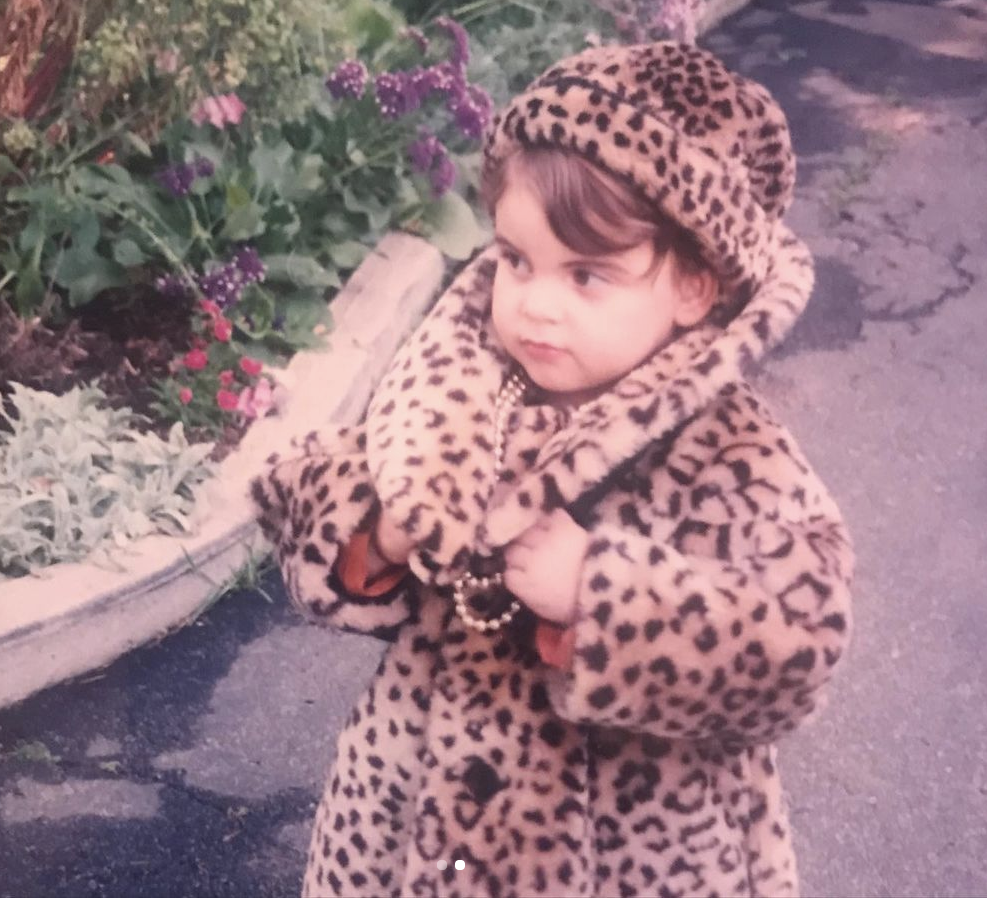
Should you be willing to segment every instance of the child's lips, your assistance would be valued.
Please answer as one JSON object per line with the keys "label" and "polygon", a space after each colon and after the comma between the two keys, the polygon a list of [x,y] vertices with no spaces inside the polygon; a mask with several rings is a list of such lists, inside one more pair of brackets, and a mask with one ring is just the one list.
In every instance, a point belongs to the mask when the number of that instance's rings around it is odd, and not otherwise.
{"label": "child's lips", "polygon": [[522,339],[522,344],[528,352],[541,357],[547,358],[556,357],[563,354],[564,350],[551,344],[543,343]]}

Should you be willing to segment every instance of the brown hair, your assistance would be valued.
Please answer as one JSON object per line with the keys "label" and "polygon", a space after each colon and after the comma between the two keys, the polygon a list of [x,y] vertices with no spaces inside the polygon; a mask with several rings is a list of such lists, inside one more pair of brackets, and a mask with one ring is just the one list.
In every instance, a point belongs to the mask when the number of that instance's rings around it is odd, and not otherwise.
{"label": "brown hair", "polygon": [[685,272],[693,273],[710,267],[702,256],[697,239],[687,230],[662,213],[641,194],[575,153],[556,148],[523,148],[496,163],[484,167],[481,183],[482,198],[491,216],[505,190],[510,169],[517,165],[542,201],[549,224],[554,234],[565,246],[582,255],[603,255],[627,250],[650,238],[654,243],[656,264],[670,251],[674,252],[677,262]]}

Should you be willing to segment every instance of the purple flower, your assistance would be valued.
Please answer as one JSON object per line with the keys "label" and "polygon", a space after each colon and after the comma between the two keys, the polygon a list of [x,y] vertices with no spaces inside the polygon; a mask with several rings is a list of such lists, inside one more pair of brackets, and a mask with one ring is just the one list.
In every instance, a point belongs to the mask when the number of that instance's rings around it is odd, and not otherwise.
{"label": "purple flower", "polygon": [[396,119],[418,109],[421,104],[421,95],[413,77],[406,72],[386,72],[377,76],[375,83],[375,92],[378,106],[383,117],[389,119]]}
{"label": "purple flower", "polygon": [[404,73],[410,90],[416,95],[419,104],[429,98],[432,93],[443,90],[444,80],[441,73],[434,67],[423,68],[417,67]]}
{"label": "purple flower", "polygon": [[156,289],[166,298],[176,300],[185,298],[189,292],[189,286],[180,276],[173,274],[162,276],[156,279],[155,284]]}
{"label": "purple flower", "polygon": [[345,97],[358,98],[362,96],[367,82],[368,72],[363,63],[358,60],[347,60],[340,64],[326,80],[325,84],[333,98],[338,100]]}
{"label": "purple flower", "polygon": [[[469,57],[469,38],[464,28],[448,17],[441,17],[435,22],[447,32],[452,41],[452,52],[449,60],[426,67],[418,66],[406,71],[383,72],[374,81],[375,96],[382,118],[394,120],[420,109],[425,102],[435,94],[443,95],[447,107],[461,133],[473,140],[480,139],[490,121],[492,113],[492,102],[487,92],[467,82],[465,67]],[[419,171],[431,171],[426,143],[416,142],[408,148],[413,163]],[[439,183],[445,183],[449,173],[444,170]]]}
{"label": "purple flower", "polygon": [[451,188],[455,180],[456,174],[455,167],[443,147],[442,154],[436,159],[431,176],[431,183],[434,195],[439,198]]}
{"label": "purple flower", "polygon": [[262,262],[255,248],[248,246],[242,248],[235,254],[233,262],[245,283],[257,283],[264,279],[266,272],[266,268]]}
{"label": "purple flower", "polygon": [[480,138],[490,121],[492,109],[492,102],[488,94],[482,88],[471,86],[456,94],[451,94],[448,101],[448,108],[453,115],[456,124],[460,131],[467,137],[475,140]]}
{"label": "purple flower", "polygon": [[449,109],[455,115],[462,106],[460,129],[471,136],[478,137],[489,120],[492,104],[488,95],[482,89],[468,85],[463,72],[447,61],[425,68],[419,66],[409,70],[381,73],[375,80],[375,93],[381,114],[387,119],[396,119],[415,111],[434,94],[444,95]]}
{"label": "purple flower", "polygon": [[188,194],[195,179],[195,172],[194,167],[180,163],[166,168],[156,173],[155,178],[159,184],[175,197],[182,197]]}
{"label": "purple flower", "polygon": [[240,297],[241,282],[235,265],[224,265],[200,276],[197,280],[199,288],[205,298],[214,301],[222,310],[236,303]]}
{"label": "purple flower", "polygon": [[273,330],[281,332],[283,330],[286,319],[282,313],[278,313],[278,314],[274,316],[272,323]]}
{"label": "purple flower", "polygon": [[435,89],[444,94],[459,93],[465,89],[466,81],[464,72],[447,61],[431,66],[432,77],[436,85]]}
{"label": "purple flower", "polygon": [[[244,246],[238,249],[231,260],[195,277],[195,285],[206,299],[210,300],[224,310],[239,302],[244,286],[262,281],[266,274],[266,269],[255,249],[249,246]],[[189,295],[192,285],[183,281],[176,275],[167,275],[157,279],[154,284],[162,294],[170,298],[179,298]]]}
{"label": "purple flower", "polygon": [[451,61],[456,68],[463,72],[468,62],[470,55],[468,34],[461,24],[446,16],[442,16],[435,19],[435,24],[447,32],[453,43]]}
{"label": "purple flower", "polygon": [[466,89],[466,80],[462,72],[456,69],[448,62],[443,62],[426,68],[418,67],[405,73],[410,84],[417,95],[419,105],[434,94],[444,95],[447,99],[451,97],[460,97]]}
{"label": "purple flower", "polygon": [[427,132],[422,132],[418,139],[411,143],[408,148],[408,155],[411,160],[413,168],[420,173],[429,173],[437,156],[445,153],[445,149],[437,137]]}
{"label": "purple flower", "polygon": [[409,145],[408,154],[414,170],[429,177],[434,196],[439,197],[449,190],[455,181],[456,171],[445,147],[435,135],[422,131],[418,139]]}
{"label": "purple flower", "polygon": [[182,197],[187,195],[197,177],[210,177],[214,172],[214,167],[210,160],[197,156],[192,164],[180,163],[164,168],[155,175],[157,182],[175,197]]}
{"label": "purple flower", "polygon": [[408,26],[402,30],[402,36],[406,37],[414,41],[422,54],[427,53],[429,48],[429,42],[427,38],[419,28],[412,26]]}

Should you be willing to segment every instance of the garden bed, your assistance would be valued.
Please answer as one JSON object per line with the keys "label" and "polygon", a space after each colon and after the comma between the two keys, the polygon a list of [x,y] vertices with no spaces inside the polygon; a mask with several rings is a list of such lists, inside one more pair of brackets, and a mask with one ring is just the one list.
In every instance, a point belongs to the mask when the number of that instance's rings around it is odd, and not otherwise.
{"label": "garden bed", "polygon": [[[143,417],[135,421],[134,428],[141,433],[151,432],[166,440],[172,422],[161,418],[152,408],[156,397],[148,385],[171,376],[176,358],[192,344],[193,303],[165,302],[155,291],[141,288],[126,294],[108,291],[74,312],[69,322],[59,327],[22,319],[0,298],[0,395],[9,396],[12,382],[61,396],[74,387],[89,384],[97,386],[106,394],[108,407],[115,409],[129,408]],[[239,443],[250,424],[249,419],[230,419],[219,438],[194,425],[185,432],[189,442],[215,442],[209,459],[221,462]],[[7,415],[14,414],[13,404],[4,402]],[[10,428],[0,419],[0,430]]]}
{"label": "garden bed", "polygon": [[319,350],[297,354],[281,377],[287,394],[280,414],[256,421],[240,443],[219,465],[216,477],[204,488],[194,535],[178,537],[150,536],[137,541],[120,553],[121,569],[113,570],[90,563],[64,563],[47,568],[38,576],[5,581],[0,609],[0,708],[47,686],[101,667],[125,652],[184,624],[220,596],[245,565],[262,559],[270,550],[256,526],[248,493],[249,482],[272,452],[290,452],[292,438],[329,422],[354,423],[361,418],[371,394],[398,346],[424,316],[444,277],[442,255],[426,242],[402,234],[387,236],[351,278],[335,301],[337,326]]}

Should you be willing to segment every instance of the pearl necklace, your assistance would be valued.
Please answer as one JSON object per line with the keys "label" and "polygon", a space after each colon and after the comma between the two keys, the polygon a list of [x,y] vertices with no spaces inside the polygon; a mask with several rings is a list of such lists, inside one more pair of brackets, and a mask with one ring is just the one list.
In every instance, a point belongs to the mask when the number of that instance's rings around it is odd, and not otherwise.
{"label": "pearl necklace", "polygon": [[[467,599],[489,589],[503,586],[503,574],[498,573],[491,576],[477,577],[467,572],[453,583],[453,593],[456,612],[466,625],[481,632],[496,631],[510,622],[521,608],[520,602],[515,599],[504,613],[493,619],[485,620],[472,616],[466,608]],[[499,481],[502,473],[505,451],[506,423],[512,409],[524,396],[526,386],[519,373],[514,373],[500,390],[495,403],[494,446],[494,488]]]}

